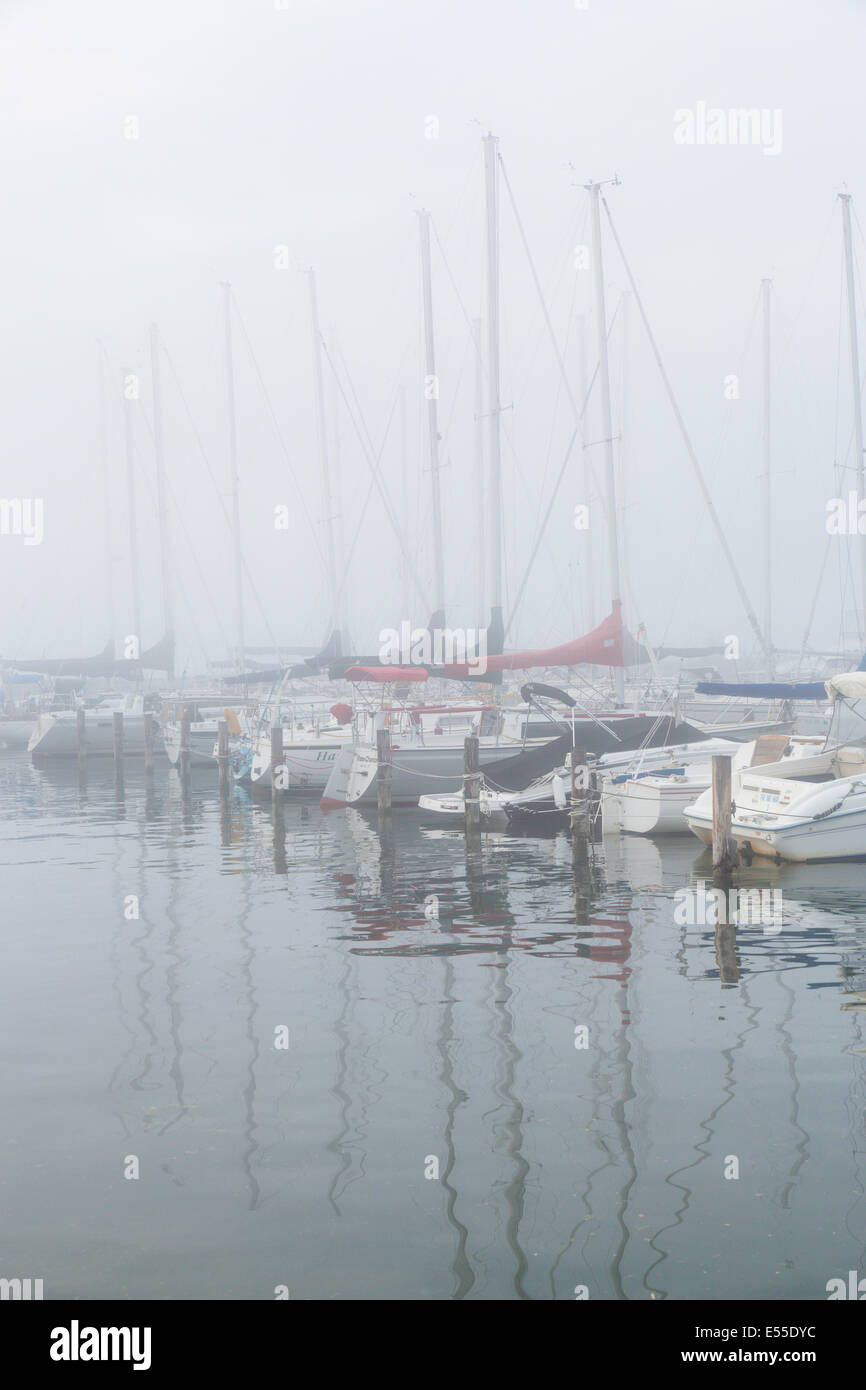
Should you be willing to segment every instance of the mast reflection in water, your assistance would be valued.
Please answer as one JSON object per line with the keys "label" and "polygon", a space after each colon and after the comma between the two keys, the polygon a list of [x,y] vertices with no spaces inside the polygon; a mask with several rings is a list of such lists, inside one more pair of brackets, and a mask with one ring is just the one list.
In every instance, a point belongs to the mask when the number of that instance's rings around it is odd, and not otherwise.
{"label": "mast reflection in water", "polygon": [[[742,885],[783,891],[779,928],[677,924],[675,896],[707,875],[697,842],[612,839],[576,871],[568,837],[466,836],[399,814],[386,826],[355,810],[324,817],[314,802],[255,803],[240,792],[224,803],[208,779],[183,790],[175,774],[131,771],[117,784],[110,768],[32,768],[24,756],[6,758],[0,771],[6,951],[1,1000],[11,1063],[4,1070],[5,1178],[17,1201],[7,1211],[4,1245],[9,1269],[39,1269],[48,1298],[269,1298],[284,1284],[293,1299],[547,1299],[824,1298],[828,1278],[864,1266],[864,1036],[866,936],[859,865],[759,866],[743,871]],[[137,1158],[138,1179],[123,1176],[129,1156]]]}

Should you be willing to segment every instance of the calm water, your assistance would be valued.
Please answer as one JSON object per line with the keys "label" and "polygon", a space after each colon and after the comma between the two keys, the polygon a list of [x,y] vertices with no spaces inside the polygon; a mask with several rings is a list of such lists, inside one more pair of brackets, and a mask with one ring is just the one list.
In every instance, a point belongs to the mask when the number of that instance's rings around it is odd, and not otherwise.
{"label": "calm water", "polygon": [[[159,771],[149,791],[139,770],[117,789],[111,765],[34,770],[23,753],[0,760],[3,966],[0,988],[2,1043],[2,1277],[43,1277],[46,1298],[269,1298],[284,1284],[293,1299],[572,1299],[583,1284],[592,1299],[824,1298],[827,1279],[865,1268],[866,867],[752,867],[743,883],[783,889],[783,929],[742,928],[717,943],[713,927],[677,924],[674,894],[707,872],[698,842],[619,839],[598,854],[594,883],[575,882],[568,839],[489,836],[469,854],[463,837],[398,813],[388,836],[356,810],[323,816],[316,801],[287,802],[280,817],[238,792],[224,810],[214,784],[197,773],[185,799],[173,772]],[[424,916],[429,896],[437,896],[439,917]],[[289,1049],[275,1047],[280,1027],[288,1029]],[[123,1177],[134,1156],[140,1177]]]}

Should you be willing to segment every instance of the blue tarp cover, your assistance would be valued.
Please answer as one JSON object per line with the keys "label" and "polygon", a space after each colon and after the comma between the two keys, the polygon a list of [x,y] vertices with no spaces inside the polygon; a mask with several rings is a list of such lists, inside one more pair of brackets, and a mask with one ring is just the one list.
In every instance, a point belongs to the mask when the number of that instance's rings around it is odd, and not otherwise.
{"label": "blue tarp cover", "polygon": [[697,692],[701,694],[768,700],[828,700],[823,682],[809,683],[782,683],[778,682],[735,684],[707,682],[699,682],[696,686]]}

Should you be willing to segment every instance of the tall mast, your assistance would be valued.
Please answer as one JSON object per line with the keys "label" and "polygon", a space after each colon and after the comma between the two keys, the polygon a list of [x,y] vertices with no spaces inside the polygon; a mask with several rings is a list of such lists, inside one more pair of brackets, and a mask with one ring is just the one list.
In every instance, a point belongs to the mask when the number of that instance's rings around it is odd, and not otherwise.
{"label": "tall mast", "polygon": [[765,277],[762,281],[763,331],[762,336],[763,382],[762,431],[764,534],[764,587],[765,597],[764,630],[769,680],[774,680],[774,668],[772,622],[772,499],[771,476],[771,300],[770,296],[771,280]]}
{"label": "tall mast", "polygon": [[[598,343],[602,436],[605,454],[608,506],[608,533],[609,583],[612,607],[622,613],[619,550],[617,528],[617,504],[609,371],[600,216],[600,183],[590,183],[587,187],[591,197],[596,326]],[[623,667],[615,667],[615,689],[617,702],[622,703],[624,696]]]}
{"label": "tall mast", "polygon": [[434,608],[442,611],[445,607],[443,547],[439,463],[438,400],[438,379],[436,375],[432,302],[430,225],[430,212],[422,208],[418,213],[420,238],[425,355],[425,396],[427,404],[428,443],[431,484],[433,521],[434,581]]}
{"label": "tall mast", "polygon": [[498,190],[498,138],[490,133],[483,138],[484,151],[487,260],[486,270],[487,290],[487,407],[488,419],[489,583],[491,611],[491,626],[501,631],[502,619],[502,546],[500,420],[499,265]]}
{"label": "tall mast", "polygon": [[404,542],[406,549],[401,556],[401,614],[408,618],[411,599],[411,579],[408,553],[410,529],[409,522],[408,477],[408,444],[406,398],[406,386],[401,384],[399,388],[400,451],[401,509],[401,520]]}
{"label": "tall mast", "polygon": [[[591,444],[584,441],[583,456],[583,499],[589,513],[584,545],[585,555],[585,570],[582,570],[585,608],[585,630],[590,632],[597,624],[595,600],[595,568],[593,538],[596,510],[592,502],[593,484],[591,452]],[[581,313],[578,317],[578,332],[580,355],[580,409],[583,413],[587,408],[587,397],[589,385],[586,315]]]}
{"label": "tall mast", "polygon": [[150,347],[153,402],[153,424],[161,563],[164,632],[167,637],[173,637],[172,584],[170,540],[168,526],[168,515],[164,458],[159,364],[159,332],[156,324],[150,324]]}
{"label": "tall mast", "polygon": [[[840,194],[842,209],[847,291],[853,401],[855,458],[857,474],[858,516],[863,515],[866,499],[866,477],[864,473],[863,432],[858,336],[856,318],[856,300],[851,225],[851,194]],[[860,538],[861,606],[861,619],[866,629],[866,536]]]}
{"label": "tall mast", "polygon": [[[334,482],[338,505],[335,521],[336,527],[335,550],[339,571],[335,578],[339,614],[337,624],[342,636],[344,653],[350,646],[348,606],[348,588],[347,577],[344,572],[346,554],[344,524],[340,419],[340,401],[339,384],[333,372],[330,379],[331,420],[333,444]],[[330,331],[331,338],[335,345],[337,341],[336,329],[332,327]]]}
{"label": "tall mast", "polygon": [[126,368],[123,374],[124,424],[127,484],[129,543],[134,636],[140,653],[142,646],[140,587],[137,536],[132,405],[137,387],[137,375]]}
{"label": "tall mast", "polygon": [[334,627],[339,626],[338,601],[337,597],[338,589],[335,537],[325,411],[321,345],[315,272],[311,267],[308,272],[314,363],[314,375],[320,466],[327,539],[327,576],[331,622]]}
{"label": "tall mast", "polygon": [[626,291],[622,294],[620,306],[622,343],[621,386],[619,420],[619,437],[617,483],[617,495],[621,522],[620,535],[621,582],[627,593],[631,595],[628,565],[628,523],[627,490],[629,477],[628,468],[629,425],[631,336],[630,331],[630,293]]}
{"label": "tall mast", "polygon": [[103,495],[104,551],[106,595],[106,616],[109,638],[113,643],[115,635],[115,620],[112,563],[112,518],[107,423],[107,414],[104,349],[100,341],[97,345],[98,368],[99,376],[101,468]]}
{"label": "tall mast", "polygon": [[240,523],[239,483],[237,453],[231,311],[231,285],[226,281],[223,285],[228,422],[229,430],[229,461],[232,496],[232,528],[233,542],[237,653],[238,669],[243,671],[245,664],[245,643],[243,601],[241,534]]}
{"label": "tall mast", "polygon": [[475,354],[474,412],[475,416],[474,441],[475,489],[477,525],[476,542],[477,568],[476,573],[477,607],[477,620],[482,626],[486,619],[486,541],[485,506],[483,401],[484,389],[482,344],[482,328],[480,319],[474,319],[472,327],[472,332]]}

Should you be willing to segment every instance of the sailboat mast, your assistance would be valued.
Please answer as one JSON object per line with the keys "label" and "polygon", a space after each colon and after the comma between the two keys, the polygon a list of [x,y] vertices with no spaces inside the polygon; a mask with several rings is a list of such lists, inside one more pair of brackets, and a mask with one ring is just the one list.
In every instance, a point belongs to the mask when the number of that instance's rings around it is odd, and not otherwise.
{"label": "sailboat mast", "polygon": [[[839,194],[842,210],[848,310],[854,421],[854,439],[857,476],[858,516],[866,510],[866,475],[864,471],[863,434],[859,348],[856,317],[856,299],[851,226],[851,194]],[[862,621],[866,629],[866,535],[860,538],[861,606]]]}
{"label": "sailboat mast", "polygon": [[477,562],[476,585],[478,622],[483,625],[486,618],[486,548],[483,409],[484,405],[484,390],[482,344],[482,327],[480,319],[475,319],[471,328],[475,352],[474,397],[474,444],[475,486],[477,529],[476,550]]}
{"label": "sailboat mast", "polygon": [[[585,607],[584,626],[586,631],[592,630],[597,624],[595,597],[595,570],[593,536],[596,511],[592,501],[593,487],[591,443],[585,441],[583,451],[583,492],[584,504],[588,509],[588,525],[584,540],[585,564],[581,569],[583,595]],[[580,411],[586,411],[589,385],[586,315],[581,313],[578,317],[578,330],[580,370]]]}
{"label": "sailboat mast", "polygon": [[502,631],[502,523],[500,419],[499,264],[498,191],[498,138],[489,132],[483,139],[485,175],[487,266],[486,264],[487,352],[488,475],[489,584],[492,628]]}
{"label": "sailboat mast", "polygon": [[150,324],[150,348],[153,403],[153,426],[161,564],[164,632],[169,640],[173,634],[171,558],[165,473],[159,364],[159,331],[156,324]]}
{"label": "sailboat mast", "polygon": [[112,562],[112,523],[111,494],[108,447],[107,412],[104,349],[100,341],[97,346],[100,406],[100,437],[103,496],[104,552],[106,595],[106,616],[109,638],[113,643],[115,634],[115,619]]}
{"label": "sailboat mast", "polygon": [[427,404],[428,444],[432,499],[434,568],[434,606],[438,611],[445,608],[442,519],[439,469],[438,394],[438,378],[436,374],[432,301],[430,212],[422,208],[418,211],[420,239],[425,356],[425,397]]}
{"label": "sailboat mast", "polygon": [[314,363],[314,377],[320,465],[327,540],[327,576],[331,622],[335,628],[339,625],[338,603],[337,594],[338,588],[335,538],[325,409],[320,330],[315,272],[311,267],[308,272]]}
{"label": "sailboat mast", "polygon": [[[602,438],[604,444],[608,503],[608,532],[609,584],[613,609],[618,605],[621,614],[621,590],[618,536],[616,484],[611,406],[603,264],[600,218],[600,183],[587,184],[591,200],[596,326],[598,343]],[[622,703],[624,696],[623,667],[615,667],[615,687],[617,703]]]}
{"label": "sailboat mast", "polygon": [[401,518],[404,542],[407,549],[401,556],[401,613],[408,616],[411,599],[411,578],[408,551],[410,530],[409,519],[408,478],[408,442],[406,396],[406,386],[401,384],[399,390],[400,453],[401,511]]}
{"label": "sailboat mast", "polygon": [[237,653],[238,669],[243,671],[245,663],[245,645],[242,572],[242,558],[236,428],[231,311],[231,285],[226,281],[223,285],[228,424],[229,428],[229,461],[232,496],[232,530],[233,542]]}
{"label": "sailboat mast", "polygon": [[762,336],[763,380],[762,431],[764,526],[764,579],[765,601],[764,628],[769,679],[774,680],[774,668],[772,622],[772,502],[771,467],[771,279],[763,278],[762,285],[763,331]]}
{"label": "sailboat mast", "polygon": [[[339,571],[335,579],[339,614],[337,622],[342,638],[344,651],[350,648],[348,585],[345,567],[346,548],[345,544],[342,469],[342,442],[340,428],[340,400],[339,383],[332,372],[330,397],[331,403],[330,416],[332,428],[334,475],[334,481],[338,505],[335,521],[336,528],[335,549]],[[335,345],[337,341],[336,329],[332,326],[330,336]]]}
{"label": "sailboat mast", "polygon": [[134,636],[137,644],[137,654],[141,655],[142,643],[140,587],[136,519],[136,507],[132,405],[137,389],[138,376],[127,368],[123,374],[124,426],[127,484],[128,526]]}

